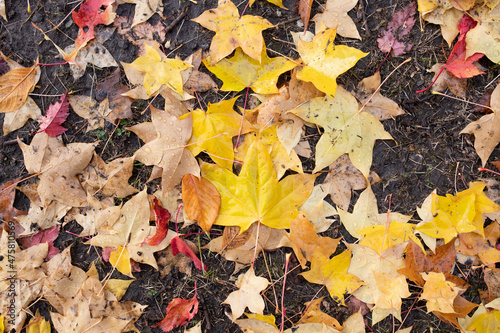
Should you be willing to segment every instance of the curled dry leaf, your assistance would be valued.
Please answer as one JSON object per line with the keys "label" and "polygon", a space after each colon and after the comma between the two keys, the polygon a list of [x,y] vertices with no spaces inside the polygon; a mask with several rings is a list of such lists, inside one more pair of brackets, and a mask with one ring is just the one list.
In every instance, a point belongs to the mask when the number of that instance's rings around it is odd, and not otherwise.
{"label": "curled dry leaf", "polygon": [[313,0],[299,0],[299,3],[298,8],[302,23],[304,24],[304,31],[307,31],[307,27],[308,27]]}
{"label": "curled dry leaf", "polygon": [[221,202],[220,195],[215,186],[207,180],[201,176],[199,178],[191,174],[186,174],[182,180],[182,197],[186,213],[190,219],[197,222],[198,224],[204,231],[209,232],[219,212]]}

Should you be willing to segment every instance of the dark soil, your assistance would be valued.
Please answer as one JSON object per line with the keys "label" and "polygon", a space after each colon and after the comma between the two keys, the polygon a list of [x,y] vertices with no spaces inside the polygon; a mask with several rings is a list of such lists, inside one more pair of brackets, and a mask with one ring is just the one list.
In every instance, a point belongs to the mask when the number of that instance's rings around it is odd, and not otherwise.
{"label": "dark soil", "polygon": [[[460,101],[427,93],[414,93],[429,84],[433,75],[426,72],[435,62],[445,62],[450,50],[443,40],[438,26],[426,25],[422,31],[418,21],[409,38],[414,45],[410,53],[402,57],[388,57],[377,48],[378,29],[390,20],[392,14],[410,1],[383,0],[366,2],[349,13],[356,23],[363,41],[337,37],[337,43],[355,47],[369,54],[352,69],[339,77],[338,83],[353,91],[361,79],[373,75],[379,66],[383,80],[398,65],[408,57],[413,58],[386,81],[381,90],[382,94],[396,101],[408,114],[384,122],[384,126],[396,141],[378,141],[375,146],[372,169],[384,180],[373,187],[382,211],[390,210],[413,215],[416,209],[435,187],[441,195],[464,190],[469,182],[484,176],[476,170],[481,164],[472,144],[473,137],[458,134],[466,125],[481,116],[472,112],[472,106]],[[140,332],[161,332],[159,328],[150,328],[164,317],[167,305],[174,297],[191,298],[196,281],[200,303],[199,311],[187,328],[202,320],[203,332],[239,332],[238,326],[232,323],[225,314],[229,307],[221,304],[230,292],[235,290],[233,278],[234,263],[204,249],[200,255],[210,271],[205,275],[194,269],[192,276],[187,276],[174,268],[164,279],[151,267],[143,265],[123,299],[135,301],[149,306],[136,324]],[[47,32],[66,17],[77,3],[60,0],[30,0],[31,14],[26,11],[26,1],[7,1],[8,23],[0,18],[0,51],[24,66],[32,66],[37,56],[42,63],[61,62],[56,49],[30,22]],[[85,133],[85,121],[72,112],[64,125],[70,129],[63,136],[64,143],[101,141],[95,151],[106,161],[131,155],[143,144],[138,138],[123,128],[149,119],[149,112],[140,114],[146,104],[140,101],[133,104],[134,117],[119,122],[118,132],[112,123],[101,129]],[[179,14],[184,6],[189,6],[186,16],[167,34],[176,55],[184,58],[200,48],[207,50],[213,33],[190,21],[206,10],[217,6],[217,0],[198,0],[196,4],[190,2],[166,0],[164,25],[169,25]],[[43,111],[66,91],[95,96],[95,85],[114,70],[88,66],[85,76],[74,82],[67,65],[41,66],[42,75],[32,96]],[[258,1],[244,13],[263,16],[278,27],[264,31],[267,47],[282,55],[299,58],[292,46],[290,32],[303,30],[297,26],[297,0],[285,0],[284,5],[292,10],[282,10],[262,0]],[[338,306],[319,285],[314,285],[304,280],[297,269],[288,276],[284,303],[288,317],[296,321],[308,302],[319,292],[318,297],[327,296],[323,310],[343,322],[349,315],[347,308]],[[23,128],[0,138],[0,185],[17,177],[28,177],[16,137],[28,144],[39,125],[30,120]],[[413,325],[413,332],[459,332],[453,327],[442,322],[431,313],[427,314],[424,303],[411,298],[404,301],[402,311],[405,327]],[[111,270],[110,264],[102,262],[99,248],[91,248],[80,238],[62,231],[55,244],[60,250],[72,244],[73,264],[87,270],[93,261],[102,275]],[[256,274],[277,280],[283,275],[285,255],[291,249],[282,249],[265,254],[269,270],[261,253],[256,263]],[[476,101],[481,97],[486,86],[499,75],[499,68],[484,58],[481,62],[487,73],[468,80],[467,100]],[[137,48],[115,32],[105,45],[117,62],[132,62],[136,57]],[[74,42],[68,37],[75,38],[79,31],[69,16],[59,28],[48,34],[62,48]],[[274,313],[279,324],[281,317],[274,305],[281,300],[281,280],[263,295],[267,298],[266,313]],[[472,286],[466,294],[468,300],[479,303],[478,288],[485,288],[482,273],[473,270],[466,281]],[[136,166],[131,181],[144,187],[152,168]],[[366,331],[393,332],[393,319],[389,317]],[[337,220],[325,235],[338,237],[348,235]],[[200,94],[202,104],[219,101],[222,96],[215,92]],[[48,320],[51,306],[42,299],[32,309],[39,309]],[[118,15],[133,16],[134,5],[125,4],[118,7]],[[29,201],[19,193],[16,208],[28,210]],[[75,221],[63,228],[76,234],[82,229]],[[319,139],[318,131],[307,129],[312,144]],[[303,160],[305,170],[312,171],[314,160]],[[147,184],[151,194],[159,186],[158,182]],[[318,11],[318,2],[314,2],[311,18]],[[156,98],[153,105],[162,107],[162,98]],[[237,1],[241,13],[247,1]],[[490,159],[497,160],[500,156],[497,148]],[[192,226],[185,232],[199,232],[198,227]],[[205,235],[199,238],[202,245],[209,241]],[[162,20],[157,14],[149,22]],[[190,236],[193,242],[198,243],[197,236]],[[122,83],[127,83],[122,69]],[[221,228],[215,227],[213,232],[222,232]],[[364,23],[362,12],[364,8],[366,19]],[[183,327],[173,331],[182,333]],[[358,198],[355,192],[352,203]],[[462,266],[463,271],[471,268]]]}

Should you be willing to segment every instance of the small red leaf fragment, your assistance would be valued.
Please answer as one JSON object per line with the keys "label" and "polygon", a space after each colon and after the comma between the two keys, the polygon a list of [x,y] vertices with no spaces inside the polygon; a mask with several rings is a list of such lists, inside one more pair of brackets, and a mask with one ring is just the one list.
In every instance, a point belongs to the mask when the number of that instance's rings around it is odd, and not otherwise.
{"label": "small red leaf fragment", "polygon": [[18,239],[20,245],[25,249],[41,243],[48,243],[48,252],[46,260],[50,260],[54,256],[60,252],[60,250],[54,246],[53,241],[59,236],[60,226],[54,226],[54,227],[40,231],[33,235],[22,237]]}
{"label": "small red leaf fragment", "polygon": [[173,299],[169,304],[166,311],[166,317],[159,323],[151,327],[159,327],[165,332],[169,332],[175,328],[184,325],[194,317],[198,311],[198,305],[199,303],[196,297],[196,292],[194,297],[188,300],[177,298]]}
{"label": "small red leaf fragment", "polygon": [[299,13],[302,21],[304,25],[304,31],[307,31],[307,29],[310,17],[311,9],[313,1],[314,0],[299,0]]}
{"label": "small red leaf fragment", "polygon": [[182,253],[191,259],[194,263],[196,268],[200,270],[206,270],[206,266],[202,264],[200,260],[196,255],[183,240],[177,236],[172,239],[171,243],[171,247],[173,255],[177,255],[178,253]]}
{"label": "small red leaf fragment", "polygon": [[52,105],[47,109],[46,116],[41,116],[42,120],[40,126],[40,130],[36,133],[45,132],[49,135],[54,137],[61,134],[68,130],[61,125],[66,119],[69,114],[69,103],[67,97],[67,92],[61,96],[59,101]]}
{"label": "small red leaf fragment", "polygon": [[152,246],[158,245],[163,241],[166,236],[168,232],[168,223],[171,216],[167,209],[163,208],[159,202],[159,201],[155,196],[154,200],[154,204],[155,222],[157,227],[155,235],[147,240],[147,243]]}
{"label": "small red leaf fragment", "polygon": [[404,38],[409,34],[415,23],[415,19],[416,9],[415,2],[412,2],[399,11],[396,12],[392,17],[387,27],[382,30],[381,33],[382,37],[377,39],[379,49],[383,52],[389,52],[392,50],[393,56],[399,56],[407,52],[412,48],[413,44],[404,42]]}

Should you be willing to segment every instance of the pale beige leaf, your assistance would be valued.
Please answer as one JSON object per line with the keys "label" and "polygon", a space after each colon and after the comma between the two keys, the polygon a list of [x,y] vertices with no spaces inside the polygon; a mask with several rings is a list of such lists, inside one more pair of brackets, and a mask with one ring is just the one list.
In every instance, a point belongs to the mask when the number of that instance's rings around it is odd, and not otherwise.
{"label": "pale beige leaf", "polygon": [[25,124],[28,119],[32,119],[40,122],[41,111],[37,104],[33,100],[30,96],[29,96],[23,106],[13,112],[7,113],[5,114],[3,124],[3,134],[4,136],[20,128]]}
{"label": "pale beige leaf", "polygon": [[316,30],[315,31],[316,34],[329,28],[337,27],[337,33],[341,36],[350,38],[361,39],[360,35],[354,22],[347,13],[354,8],[358,2],[358,0],[327,0],[326,6],[321,14],[318,14],[312,19],[315,23]]}

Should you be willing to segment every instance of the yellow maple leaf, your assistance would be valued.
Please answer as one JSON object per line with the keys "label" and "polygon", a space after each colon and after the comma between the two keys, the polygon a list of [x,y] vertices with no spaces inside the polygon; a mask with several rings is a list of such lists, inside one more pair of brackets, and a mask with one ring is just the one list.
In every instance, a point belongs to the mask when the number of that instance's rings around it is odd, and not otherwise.
{"label": "yellow maple leaf", "polygon": [[459,193],[455,196],[448,194],[444,197],[432,193],[432,206],[431,210],[434,216],[431,221],[415,228],[417,230],[433,238],[443,238],[447,243],[460,233],[476,232],[484,237],[483,220],[482,214],[494,212],[500,209],[500,206],[497,205],[484,194],[483,190],[486,185],[481,182],[471,182],[470,188]]}
{"label": "yellow maple leaf", "polygon": [[325,131],[316,145],[316,163],[313,173],[317,172],[335,162],[338,158],[347,153],[353,165],[362,172],[364,176],[368,178],[372,160],[372,153],[374,144],[377,139],[393,139],[391,135],[385,131],[383,126],[378,119],[366,112],[358,112],[358,104],[354,96],[342,87],[338,87],[337,92],[334,98],[329,96],[313,98],[294,109],[288,111],[311,123],[316,124],[323,127]]}
{"label": "yellow maple leaf", "polygon": [[473,321],[467,328],[468,332],[473,330],[478,333],[482,333],[499,332],[500,330],[500,310],[494,309],[488,311],[477,316]]}
{"label": "yellow maple leaf", "polygon": [[232,138],[240,133],[244,134],[250,131],[252,127],[247,120],[242,120],[242,116],[233,110],[233,105],[238,97],[232,99],[213,104],[209,103],[206,112],[199,109],[194,110],[178,118],[182,120],[193,114],[193,125],[192,134],[187,146],[187,149],[191,151],[194,156],[198,155],[200,152],[205,151],[209,154],[213,161],[222,167],[232,169],[234,154]]}
{"label": "yellow maple leaf", "polygon": [[422,293],[419,299],[423,299],[427,300],[427,308],[428,312],[433,311],[437,311],[443,313],[456,313],[453,306],[454,300],[458,295],[462,288],[456,287],[454,283],[447,281],[443,273],[429,272],[427,273],[421,273],[422,277],[426,282]]}
{"label": "yellow maple leaf", "polygon": [[336,28],[332,28],[321,32],[315,36],[312,42],[307,42],[299,39],[297,49],[306,66],[300,68],[297,74],[297,78],[304,81],[311,82],[320,90],[333,97],[337,88],[336,77],[343,73],[355,65],[357,61],[368,54],[354,48],[342,45],[334,46],[334,41],[336,34]]}
{"label": "yellow maple leaf", "polygon": [[344,294],[352,292],[364,284],[361,280],[347,272],[351,261],[351,251],[347,250],[336,256],[330,259],[320,252],[315,252],[311,261],[311,270],[301,273],[301,274],[308,282],[319,284],[324,284],[327,288],[332,298],[343,305],[344,305]]}
{"label": "yellow maple leaf", "polygon": [[155,93],[164,85],[180,95],[183,96],[183,81],[181,75],[181,71],[188,69],[192,66],[178,59],[173,59],[167,58],[157,50],[145,43],[146,54],[138,58],[131,63],[127,65],[137,70],[145,73],[143,84],[147,94],[151,95]]}
{"label": "yellow maple leaf", "polygon": [[401,321],[401,311],[402,299],[411,296],[406,279],[406,277],[401,275],[396,277],[389,273],[379,273],[374,271],[373,273],[375,278],[376,284],[381,293],[381,294],[376,301],[372,314],[372,325],[374,325],[392,313],[397,319]]}
{"label": "yellow maple leaf", "polygon": [[[51,326],[49,321],[45,320],[45,318],[40,315],[39,310],[37,310],[35,315],[34,317],[30,319],[29,323],[26,328],[26,333],[50,333],[51,331]],[[3,329],[0,331],[3,332]]]}
{"label": "yellow maple leaf", "polygon": [[272,228],[282,229],[289,228],[291,223],[298,214],[298,209],[308,197],[313,189],[315,176],[307,174],[301,174],[291,175],[278,182],[272,161],[266,147],[259,141],[255,141],[248,150],[240,174],[237,176],[228,170],[212,164],[203,164],[201,168],[204,177],[215,185],[221,196],[221,204],[219,215],[214,224],[228,226],[240,226],[242,232],[249,228],[252,223],[258,221]]}
{"label": "yellow maple leaf", "polygon": [[294,68],[297,64],[283,57],[268,58],[264,47],[261,54],[261,61],[256,60],[243,53],[242,48],[237,48],[233,57],[229,59],[224,59],[213,65],[214,59],[210,56],[204,60],[205,67],[223,81],[223,85],[220,90],[225,91],[240,91],[247,87],[252,88],[254,92],[261,94],[270,94],[279,93],[276,85],[278,78],[281,74]]}
{"label": "yellow maple leaf", "polygon": [[237,47],[241,47],[245,53],[258,62],[261,62],[261,53],[264,47],[264,42],[262,34],[263,30],[274,27],[269,21],[259,16],[246,15],[239,17],[238,9],[231,0],[219,0],[217,8],[207,10],[193,20],[206,28],[215,32],[210,48],[210,57],[212,62],[216,63],[233,52]]}
{"label": "yellow maple leaf", "polygon": [[123,274],[128,276],[133,277],[131,269],[130,256],[128,251],[126,247],[120,246],[119,246],[117,250],[111,252],[109,259],[110,264]]}
{"label": "yellow maple leaf", "polygon": [[375,225],[367,227],[357,231],[364,238],[360,241],[360,245],[363,245],[376,251],[380,254],[385,250],[397,244],[403,243],[411,239],[421,247],[425,252],[425,250],[419,239],[415,236],[413,230],[416,225],[392,221],[388,228],[384,225]]}
{"label": "yellow maple leaf", "polygon": [[256,140],[260,140],[263,145],[267,147],[272,161],[277,174],[277,178],[280,179],[285,173],[289,169],[303,174],[302,164],[296,152],[293,150],[288,154],[287,150],[279,140],[276,125],[272,126],[259,133],[251,133],[245,136],[243,142],[239,145],[235,154],[235,159],[244,160],[248,149]]}

